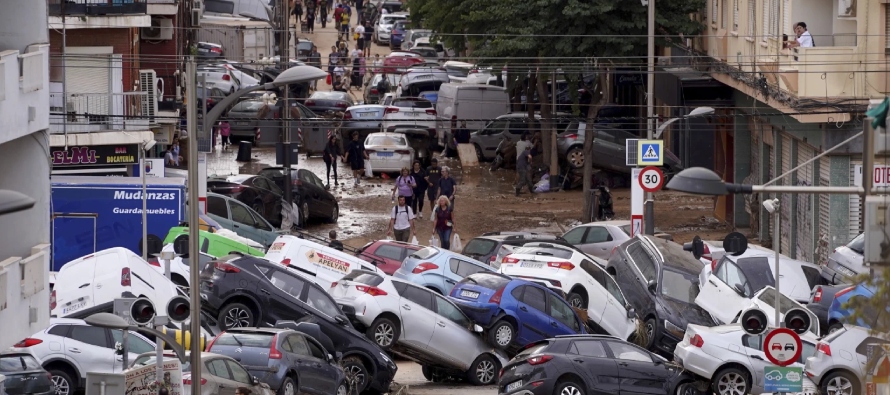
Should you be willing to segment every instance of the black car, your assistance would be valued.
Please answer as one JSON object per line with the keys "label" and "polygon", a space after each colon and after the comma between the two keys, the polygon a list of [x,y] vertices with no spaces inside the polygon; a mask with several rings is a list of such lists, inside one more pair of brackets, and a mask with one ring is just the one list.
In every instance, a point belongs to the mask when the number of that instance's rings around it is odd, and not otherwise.
{"label": "black car", "polygon": [[52,395],[56,394],[56,389],[52,381],[52,377],[30,353],[12,352],[4,352],[0,354],[0,375],[5,376],[5,394],[15,395],[22,394],[47,395]]}
{"label": "black car", "polygon": [[695,379],[681,367],[635,345],[614,337],[597,335],[569,335],[543,340],[529,345],[512,359],[503,369],[498,385],[498,394],[546,395],[557,394],[655,394],[667,394],[690,395],[698,393],[690,385]]}
{"label": "black car", "polygon": [[700,288],[698,276],[703,267],[703,263],[684,250],[679,244],[656,237],[639,235],[620,245],[610,258],[606,267],[608,273],[612,275],[624,293],[628,302],[645,323],[648,350],[661,351],[672,354],[677,343],[683,339],[688,324],[696,324],[706,326],[717,325],[712,317],[694,302]]}
{"label": "black car", "polygon": [[319,341],[303,333],[288,329],[272,328],[232,328],[221,333],[208,344],[206,351],[235,358],[246,368],[251,375],[266,383],[280,394],[314,393],[319,394],[344,394],[348,392],[348,385],[342,368],[338,365],[338,361],[325,348]]}
{"label": "black car", "polygon": [[828,321],[828,312],[837,292],[851,286],[848,284],[841,284],[837,285],[816,285],[811,291],[810,300],[806,307],[809,310],[818,318],[820,331],[822,336],[828,335],[830,328]]}
{"label": "black car", "polygon": [[233,198],[249,206],[275,227],[280,227],[282,222],[281,213],[283,191],[271,180],[265,177],[250,175],[237,175],[221,178],[210,178],[207,182],[208,191]]}
{"label": "black car", "polygon": [[[293,193],[293,200],[299,209],[299,226],[304,228],[309,219],[322,218],[330,222],[336,222],[339,216],[339,205],[334,195],[330,193],[322,180],[312,172],[306,169],[292,169],[290,173]],[[258,175],[271,179],[279,189],[284,189],[285,176],[283,167],[263,168]]]}
{"label": "black car", "polygon": [[281,266],[260,258],[248,256],[231,255],[221,260],[208,263],[202,268],[200,290],[202,301],[202,312],[217,323],[221,330],[243,327],[271,326],[280,321],[289,320],[316,323],[333,342],[333,351],[342,353],[341,364],[348,373],[356,378],[359,392],[367,389],[373,392],[387,392],[397,369],[393,361],[375,344],[353,328],[334,300],[321,287]]}

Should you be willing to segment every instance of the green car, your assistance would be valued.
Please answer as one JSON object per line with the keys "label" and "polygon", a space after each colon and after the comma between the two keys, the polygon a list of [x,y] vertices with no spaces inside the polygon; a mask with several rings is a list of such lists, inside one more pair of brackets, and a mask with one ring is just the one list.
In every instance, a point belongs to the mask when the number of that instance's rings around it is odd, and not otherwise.
{"label": "green car", "polygon": [[[232,252],[239,252],[260,257],[266,256],[263,250],[252,247],[238,241],[213,233],[202,230],[199,233],[201,249],[202,253],[215,257],[222,257],[228,255]],[[181,236],[188,236],[189,232],[189,227],[172,227],[169,232],[163,243],[166,245],[173,243]]]}

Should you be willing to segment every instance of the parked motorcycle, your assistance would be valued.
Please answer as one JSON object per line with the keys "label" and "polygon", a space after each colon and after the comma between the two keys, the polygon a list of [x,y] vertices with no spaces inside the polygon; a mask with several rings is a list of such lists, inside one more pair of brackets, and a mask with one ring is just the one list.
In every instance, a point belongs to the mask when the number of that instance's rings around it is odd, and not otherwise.
{"label": "parked motorcycle", "polygon": [[516,154],[516,144],[517,143],[506,137],[501,140],[496,149],[496,156],[490,167],[490,171],[495,171],[501,168],[515,168]]}

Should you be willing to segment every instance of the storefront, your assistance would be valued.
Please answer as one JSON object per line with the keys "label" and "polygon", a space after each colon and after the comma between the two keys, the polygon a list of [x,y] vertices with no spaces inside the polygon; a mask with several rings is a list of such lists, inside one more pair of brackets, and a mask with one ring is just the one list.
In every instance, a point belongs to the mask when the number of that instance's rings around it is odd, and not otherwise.
{"label": "storefront", "polygon": [[153,132],[101,132],[93,133],[61,135],[55,134],[50,136],[50,158],[52,166],[52,175],[116,176],[121,177],[127,177],[134,176],[134,165],[138,164],[140,159],[140,147],[153,138]]}

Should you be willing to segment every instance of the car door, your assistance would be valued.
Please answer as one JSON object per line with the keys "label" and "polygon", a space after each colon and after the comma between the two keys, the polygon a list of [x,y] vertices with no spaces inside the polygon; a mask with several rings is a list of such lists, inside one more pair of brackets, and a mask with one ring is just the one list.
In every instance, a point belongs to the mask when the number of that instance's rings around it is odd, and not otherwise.
{"label": "car door", "polygon": [[250,237],[245,237],[247,238],[261,244],[265,247],[270,246],[273,241],[279,236],[274,227],[264,218],[255,212],[250,212],[254,220],[254,227],[249,229]]}
{"label": "car door", "polygon": [[716,271],[711,273],[694,302],[707,311],[715,318],[723,323],[731,323],[741,310],[750,305],[750,299],[739,294],[732,286],[738,286],[744,291],[747,280],[741,269],[728,258],[724,257],[719,264]]}
{"label": "car door", "polygon": [[487,158],[492,158],[495,156],[495,152],[509,123],[508,119],[496,119],[479,132],[477,136],[484,155]]}
{"label": "car door", "polygon": [[611,299],[614,299],[608,290],[607,281],[614,282],[604,270],[589,260],[585,259],[581,262],[580,266],[590,277],[587,281],[591,284],[587,286],[591,303],[588,304],[588,316],[608,333],[623,338],[622,334],[627,320],[626,311],[622,303],[620,310],[616,309],[615,304]]}
{"label": "car door", "polygon": [[309,349],[309,344],[302,334],[298,333],[292,333],[287,336],[282,346],[284,350],[290,353],[289,357],[293,365],[299,373],[299,387],[298,392],[302,392],[319,393],[320,378],[318,362]]}
{"label": "car door", "polygon": [[90,372],[111,373],[115,366],[121,366],[116,361],[116,355],[110,342],[110,335],[107,329],[85,325],[72,325],[68,337],[64,339],[65,355],[69,358],[78,361],[78,365],[84,370],[82,374],[85,376],[86,372]]}
{"label": "car door", "polygon": [[567,350],[566,355],[572,362],[575,372],[583,376],[588,384],[587,392],[594,395],[611,394],[619,394],[620,379],[617,362],[609,356],[602,341],[596,340],[576,340]]}
{"label": "car door", "polygon": [[266,275],[270,282],[267,283],[263,282],[257,285],[257,291],[267,312],[268,321],[273,322],[280,320],[296,320],[307,314],[305,308],[298,302],[301,298],[308,283],[301,278],[287,271],[271,269]]}
{"label": "car door", "polygon": [[574,309],[561,297],[553,293],[547,293],[548,303],[548,314],[550,317],[550,334],[554,336],[564,335],[581,333],[581,323],[575,313]]}
{"label": "car door", "polygon": [[618,366],[619,376],[619,395],[639,395],[664,394],[670,378],[675,374],[674,370],[679,368],[668,365],[654,357],[648,352],[636,346],[626,342],[607,340],[605,342]]}
{"label": "car door", "polygon": [[[473,324],[469,318],[457,307],[440,295],[433,295],[437,311],[436,322],[433,335],[428,348],[450,362],[453,368],[463,371],[469,370],[471,363],[477,358],[480,351],[478,347],[479,339],[470,329]],[[454,345],[461,345],[459,348]]]}
{"label": "car door", "polygon": [[273,216],[280,214],[281,198],[283,194],[280,188],[272,183],[266,178],[262,177],[255,177],[252,181],[254,187],[260,190],[260,194],[265,210],[262,214],[271,221]]}
{"label": "car door", "polygon": [[617,244],[606,226],[602,226],[592,225],[587,227],[587,231],[579,247],[584,252],[603,259],[608,259],[612,249]]}
{"label": "car door", "polygon": [[231,384],[226,382],[226,390],[230,384],[237,387],[246,387],[259,394],[264,391],[258,386],[254,386],[252,383],[252,377],[248,371],[239,363],[233,360],[225,359],[225,363],[228,368],[231,375]]}
{"label": "car door", "polygon": [[533,286],[525,285],[515,288],[511,294],[517,299],[517,314],[519,325],[517,329],[516,344],[523,345],[548,337],[550,325],[550,318],[547,312],[547,302],[546,293],[543,289]]}
{"label": "car door", "polygon": [[207,213],[216,217],[215,219],[223,228],[235,231],[234,223],[231,221],[229,208],[225,198],[218,196],[207,196]]}
{"label": "car door", "polygon": [[252,239],[257,236],[255,232],[256,222],[249,208],[242,203],[233,199],[228,201],[231,214],[232,225],[236,234],[243,237]]}
{"label": "car door", "polygon": [[[128,361],[134,361],[141,353],[151,352],[156,350],[156,347],[141,335],[134,332],[128,332],[126,347],[128,354]],[[115,345],[123,342],[122,334],[122,330],[110,330],[112,337],[112,344]],[[121,356],[116,356],[115,368],[119,371],[123,370],[123,361]]]}
{"label": "car door", "polygon": [[609,323],[609,327],[615,332],[609,332],[621,338],[625,338],[636,330],[636,318],[628,318],[629,305],[621,289],[613,278],[607,274],[604,278],[608,294],[607,299],[607,304],[603,316],[603,321]]}
{"label": "car door", "polygon": [[227,366],[225,358],[220,358],[218,359],[213,359],[205,363],[205,365],[209,373],[215,377],[215,381],[217,385],[217,391],[211,393],[222,395],[234,395],[238,385],[232,378],[232,376]]}
{"label": "car door", "polygon": [[566,240],[570,244],[580,249],[586,253],[592,253],[583,247],[583,240],[588,228],[587,226],[577,226],[570,230],[561,237]]}
{"label": "car door", "polygon": [[399,309],[402,325],[399,343],[403,343],[412,348],[422,350],[428,345],[435,329],[437,316],[434,311],[433,300],[433,292],[427,289],[400,282],[395,282],[400,295],[399,304]]}
{"label": "car door", "polygon": [[335,394],[339,384],[338,380],[339,376],[338,368],[328,361],[328,351],[317,341],[310,337],[304,337],[308,344],[312,359],[313,367],[317,373],[317,385],[316,387],[320,394]]}
{"label": "car door", "polygon": [[314,173],[307,171],[306,177],[307,177],[312,185],[311,196],[311,200],[314,204],[314,207],[310,207],[311,216],[327,218],[331,213],[333,208],[327,198],[326,200],[327,191],[326,193],[324,182],[317,177]]}

